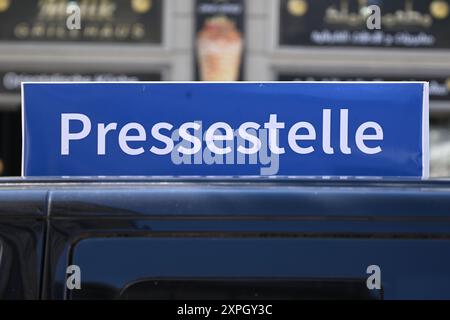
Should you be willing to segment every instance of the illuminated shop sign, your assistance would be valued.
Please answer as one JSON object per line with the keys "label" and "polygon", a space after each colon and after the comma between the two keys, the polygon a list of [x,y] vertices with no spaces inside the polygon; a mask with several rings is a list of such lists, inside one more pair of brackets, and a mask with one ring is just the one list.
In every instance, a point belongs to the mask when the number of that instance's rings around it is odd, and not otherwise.
{"label": "illuminated shop sign", "polygon": [[[0,0],[0,41],[36,41],[51,42],[70,41],[93,42],[120,42],[158,44],[162,43],[163,7],[163,0],[80,0],[76,1],[62,0]],[[67,21],[72,11],[67,12],[68,4],[77,4],[80,10],[80,29],[70,30],[67,25]]]}
{"label": "illuminated shop sign", "polygon": [[[427,48],[450,48],[450,0],[279,0],[279,46],[337,46],[370,47]],[[378,5],[381,10],[381,30],[371,30],[367,28],[368,9],[369,5]]]}

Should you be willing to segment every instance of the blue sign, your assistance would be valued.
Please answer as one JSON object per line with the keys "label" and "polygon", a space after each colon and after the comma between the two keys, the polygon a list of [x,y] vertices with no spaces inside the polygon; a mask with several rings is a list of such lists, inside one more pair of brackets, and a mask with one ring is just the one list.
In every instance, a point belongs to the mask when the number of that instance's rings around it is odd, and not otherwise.
{"label": "blue sign", "polygon": [[23,176],[380,176],[427,177],[429,169],[428,132],[428,84],[419,82],[378,83],[372,82],[337,83],[270,83],[24,83],[22,88],[23,124]]}

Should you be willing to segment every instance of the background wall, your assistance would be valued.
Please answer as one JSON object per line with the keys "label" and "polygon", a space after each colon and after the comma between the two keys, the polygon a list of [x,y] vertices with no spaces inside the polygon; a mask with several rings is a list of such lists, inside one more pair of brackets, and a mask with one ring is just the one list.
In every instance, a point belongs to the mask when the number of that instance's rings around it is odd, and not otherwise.
{"label": "background wall", "polygon": [[[142,76],[141,80],[153,80],[153,76],[168,81],[189,81],[195,79],[195,0],[164,0],[162,32],[163,40],[161,45],[150,45],[142,43],[90,43],[52,42],[0,41],[0,76],[5,76],[8,72],[21,73],[110,73]],[[259,81],[279,80],[280,73],[293,79],[298,75],[307,75],[324,78],[341,74],[349,74],[360,77],[381,76],[389,78],[416,76],[417,77],[447,79],[450,91],[450,50],[444,49],[323,48],[313,47],[290,47],[278,45],[279,17],[280,0],[244,0],[245,8],[245,33],[244,80]],[[0,163],[0,172],[13,175],[18,174],[16,162],[21,158],[17,154],[20,150],[20,139],[16,139],[20,132],[20,118],[17,114],[20,109],[20,100],[18,92],[0,91],[0,131],[2,135],[0,146],[0,158],[8,163]],[[431,145],[432,175],[437,176],[450,176],[450,102],[440,102],[432,101],[431,106]]]}

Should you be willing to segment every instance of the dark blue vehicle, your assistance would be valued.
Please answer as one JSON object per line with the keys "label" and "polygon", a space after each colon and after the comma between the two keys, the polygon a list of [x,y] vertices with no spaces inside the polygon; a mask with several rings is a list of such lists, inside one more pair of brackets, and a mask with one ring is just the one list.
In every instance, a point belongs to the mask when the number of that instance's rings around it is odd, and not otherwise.
{"label": "dark blue vehicle", "polygon": [[[0,299],[291,299],[450,299],[450,181],[392,180],[299,180],[267,179],[113,180],[19,180],[2,180],[0,187]],[[69,290],[66,285],[69,265],[78,266],[81,271],[81,289]],[[381,285],[380,289],[368,287],[369,266],[379,266]]]}

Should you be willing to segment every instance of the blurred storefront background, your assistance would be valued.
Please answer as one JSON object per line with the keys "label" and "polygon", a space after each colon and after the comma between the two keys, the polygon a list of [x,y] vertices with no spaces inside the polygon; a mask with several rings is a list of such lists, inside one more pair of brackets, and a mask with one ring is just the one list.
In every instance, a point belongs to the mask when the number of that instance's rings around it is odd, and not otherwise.
{"label": "blurred storefront background", "polygon": [[[423,80],[430,82],[431,113],[431,172],[433,177],[450,177],[450,0],[77,0],[0,0],[0,175],[20,175],[21,134],[20,111],[20,81],[190,81],[194,80],[217,81],[249,80],[254,81],[346,81],[350,80],[383,81]],[[369,5],[378,5],[381,10],[381,30],[369,30],[366,23]],[[66,10],[70,3],[76,3],[80,9],[81,29],[69,30],[67,23],[71,13]]]}

